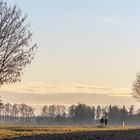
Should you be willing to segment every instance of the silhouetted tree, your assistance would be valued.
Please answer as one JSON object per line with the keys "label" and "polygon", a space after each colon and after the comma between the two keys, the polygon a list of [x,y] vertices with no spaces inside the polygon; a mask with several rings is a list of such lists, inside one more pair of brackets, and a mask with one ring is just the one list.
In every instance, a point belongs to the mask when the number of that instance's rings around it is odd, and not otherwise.
{"label": "silhouetted tree", "polygon": [[91,109],[92,111],[93,121],[95,118],[96,114],[96,110],[94,106],[93,105]]}
{"label": "silhouetted tree", "polygon": [[11,117],[12,109],[12,105],[9,103],[8,103],[4,105],[5,113],[5,119],[7,123],[11,123]]}
{"label": "silhouetted tree", "polygon": [[133,115],[135,110],[134,105],[131,105],[129,109],[129,115],[132,116]]}
{"label": "silhouetted tree", "polygon": [[57,105],[56,108],[56,116],[63,117],[65,118],[66,116],[66,107],[63,105]]}
{"label": "silhouetted tree", "polygon": [[140,99],[140,72],[136,74],[136,78],[134,82],[133,81],[132,90],[132,96],[137,99],[138,99],[139,102]]}
{"label": "silhouetted tree", "polygon": [[29,25],[25,23],[26,19],[26,16],[23,16],[21,10],[16,6],[9,6],[5,0],[1,0],[0,3],[0,85],[7,84],[15,83],[16,81],[20,81],[20,78],[24,68],[25,68],[28,63],[29,65],[34,57],[34,56],[36,48],[36,45],[33,44],[32,46],[31,42],[32,34],[30,30],[30,25]]}
{"label": "silhouetted tree", "polygon": [[121,114],[120,109],[116,106],[111,106],[110,104],[108,113],[109,119],[110,121],[114,123],[118,122],[118,119],[120,121]]}
{"label": "silhouetted tree", "polygon": [[102,110],[100,105],[98,105],[96,111],[96,119],[99,120],[101,116]]}
{"label": "silhouetted tree", "polygon": [[69,110],[69,115],[73,120],[77,122],[77,123],[81,122],[85,123],[83,122],[90,122],[94,119],[95,115],[95,109],[91,107],[84,104],[80,104],[80,103],[76,106],[72,105]]}
{"label": "silhouetted tree", "polygon": [[2,119],[4,106],[2,101],[0,97],[0,121],[2,124]]}
{"label": "silhouetted tree", "polygon": [[24,125],[26,116],[26,111],[27,105],[25,104],[20,104],[20,123],[23,123]]}
{"label": "silhouetted tree", "polygon": [[48,106],[43,106],[42,110],[41,111],[41,116],[45,117],[44,118],[48,116]]}
{"label": "silhouetted tree", "polygon": [[128,114],[128,112],[125,106],[123,106],[121,110],[121,118],[124,122],[127,118]]}
{"label": "silhouetted tree", "polygon": [[19,118],[20,120],[19,116],[20,118],[20,113],[19,115],[20,111],[20,105],[18,104],[14,104],[12,110],[13,114],[12,112],[13,116],[13,121],[19,123]]}
{"label": "silhouetted tree", "polygon": [[50,117],[55,118],[56,116],[56,105],[51,105],[50,107],[49,105],[48,112],[48,117]]}
{"label": "silhouetted tree", "polygon": [[74,105],[72,105],[70,106],[68,112],[69,110],[69,116],[70,118],[74,118],[75,114],[75,107],[77,106]]}

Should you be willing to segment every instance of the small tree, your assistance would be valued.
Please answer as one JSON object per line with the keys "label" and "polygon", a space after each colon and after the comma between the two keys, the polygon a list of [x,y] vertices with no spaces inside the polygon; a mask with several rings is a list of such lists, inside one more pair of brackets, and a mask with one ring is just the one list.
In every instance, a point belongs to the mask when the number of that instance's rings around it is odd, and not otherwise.
{"label": "small tree", "polygon": [[129,109],[129,115],[132,116],[134,114],[135,110],[134,105],[131,105]]}
{"label": "small tree", "polygon": [[132,89],[133,93],[132,91],[132,96],[137,99],[138,99],[139,102],[140,100],[140,73],[137,73],[136,76],[136,78],[134,82],[133,81]]}
{"label": "small tree", "polygon": [[27,64],[30,64],[34,57],[35,52],[36,48],[36,44],[31,44],[32,33],[31,33],[30,29],[30,25],[25,23],[26,17],[27,16],[23,16],[21,11],[16,5],[12,7],[13,6],[9,6],[5,0],[0,0],[0,86],[4,84],[9,84],[14,83],[21,80],[20,78],[24,68],[25,68]]}

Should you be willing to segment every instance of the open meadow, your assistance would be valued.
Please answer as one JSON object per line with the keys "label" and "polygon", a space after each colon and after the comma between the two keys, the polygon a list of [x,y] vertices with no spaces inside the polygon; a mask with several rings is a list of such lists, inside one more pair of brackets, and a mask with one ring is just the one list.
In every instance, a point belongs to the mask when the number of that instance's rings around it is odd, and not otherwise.
{"label": "open meadow", "polygon": [[118,128],[120,127],[112,128],[101,128],[83,127],[49,127],[41,126],[43,127],[27,126],[1,126],[0,129],[0,140],[140,140],[140,128],[136,127],[130,127]]}

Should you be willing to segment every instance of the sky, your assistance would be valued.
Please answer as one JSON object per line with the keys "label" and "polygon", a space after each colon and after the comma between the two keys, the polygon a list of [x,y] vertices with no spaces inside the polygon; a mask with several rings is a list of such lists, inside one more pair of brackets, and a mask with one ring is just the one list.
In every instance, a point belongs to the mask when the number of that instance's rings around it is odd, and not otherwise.
{"label": "sky", "polygon": [[115,1],[111,0],[42,0],[39,1],[35,0],[7,0],[8,3],[12,5],[15,3],[22,9],[22,12],[28,14],[27,22],[31,23],[31,28],[33,32],[33,42],[38,43],[38,51],[32,65],[27,67],[23,76],[22,77],[22,82],[14,85],[3,86],[1,89],[0,95],[5,102],[23,102],[36,105],[51,104],[75,104],[79,102],[90,104],[100,104],[107,105],[105,104],[129,105],[133,104],[139,106],[139,103],[130,96],[132,84],[136,74],[140,69],[140,54],[139,56],[140,48],[140,8],[139,10],[140,0],[119,0]]}

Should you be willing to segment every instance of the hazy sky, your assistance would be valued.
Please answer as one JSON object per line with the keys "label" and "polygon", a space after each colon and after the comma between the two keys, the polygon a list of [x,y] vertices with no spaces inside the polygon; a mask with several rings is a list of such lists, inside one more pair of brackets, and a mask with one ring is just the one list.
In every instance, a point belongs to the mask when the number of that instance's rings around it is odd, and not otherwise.
{"label": "hazy sky", "polygon": [[[16,3],[22,10],[22,11],[28,15],[28,21],[30,22],[33,32],[33,41],[37,43],[39,48],[35,59],[31,66],[28,67],[22,79],[22,83],[13,86],[3,87],[2,89],[1,95],[5,100],[15,102],[21,102],[16,94],[20,94],[21,100],[24,95],[23,102],[28,102],[27,98],[33,97],[33,93],[39,96],[56,95],[64,99],[60,102],[67,104],[66,99],[70,100],[70,96],[73,98],[81,93],[81,101],[79,95],[77,102],[84,101],[83,94],[92,94],[93,104],[97,94],[102,96],[102,93],[106,103],[114,103],[114,99],[116,99],[116,104],[120,103],[119,101],[125,98],[129,104],[134,104],[136,101],[130,97],[131,85],[136,73],[140,70],[140,7],[139,9],[140,1],[138,0],[115,0],[117,1],[109,0],[7,0],[10,4]],[[35,104],[41,103],[41,99],[32,101]],[[53,103],[58,103],[58,97],[51,101]],[[104,99],[98,99],[97,103],[102,104]],[[51,102],[46,98],[46,101],[42,100],[42,104]],[[88,99],[86,97],[84,102],[88,103]],[[71,94],[68,96],[63,96],[66,94]],[[92,96],[88,96],[90,100]],[[71,103],[75,103],[72,99]],[[107,96],[114,97],[113,99]]]}

